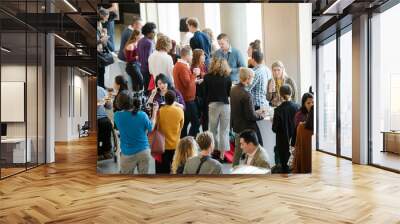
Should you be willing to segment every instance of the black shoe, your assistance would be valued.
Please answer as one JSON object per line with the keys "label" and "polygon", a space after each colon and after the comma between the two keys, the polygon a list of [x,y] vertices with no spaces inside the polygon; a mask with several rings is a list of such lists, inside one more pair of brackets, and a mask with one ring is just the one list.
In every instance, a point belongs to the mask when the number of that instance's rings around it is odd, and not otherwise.
{"label": "black shoe", "polygon": [[271,173],[282,173],[282,169],[279,163],[277,166],[276,164],[273,168],[272,166]]}

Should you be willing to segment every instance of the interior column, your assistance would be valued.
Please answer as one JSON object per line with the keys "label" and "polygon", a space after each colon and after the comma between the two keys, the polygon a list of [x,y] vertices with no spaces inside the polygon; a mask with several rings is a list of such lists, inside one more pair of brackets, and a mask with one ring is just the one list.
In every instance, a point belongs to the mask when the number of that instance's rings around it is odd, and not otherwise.
{"label": "interior column", "polygon": [[352,98],[352,162],[359,164],[368,164],[368,88],[368,15],[363,15],[353,20],[352,26]]}

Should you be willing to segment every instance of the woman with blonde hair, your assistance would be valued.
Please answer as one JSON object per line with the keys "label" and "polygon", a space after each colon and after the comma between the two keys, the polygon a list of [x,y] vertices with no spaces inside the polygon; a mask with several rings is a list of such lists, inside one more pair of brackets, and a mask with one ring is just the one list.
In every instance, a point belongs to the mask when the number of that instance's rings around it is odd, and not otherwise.
{"label": "woman with blonde hair", "polygon": [[292,94],[291,95],[291,101],[296,101],[297,97],[297,96],[296,92],[297,88],[296,84],[293,79],[288,76],[285,70],[284,64],[280,61],[275,62],[271,65],[273,76],[268,82],[267,87],[267,99],[272,107],[276,107],[278,106],[283,102],[283,98],[280,96],[279,91],[280,87],[286,84],[290,86]]}
{"label": "woman with blonde hair", "polygon": [[197,144],[195,140],[192,136],[189,136],[182,138],[179,142],[174,154],[173,161],[171,167],[171,173],[174,174],[182,174],[187,160],[197,155],[198,149],[198,148]]}
{"label": "woman with blonde hair", "polygon": [[219,150],[220,154],[220,159],[221,163],[224,159],[224,152],[230,150],[229,137],[230,115],[231,114],[230,107],[230,100],[229,100],[232,83],[230,77],[231,70],[226,59],[220,58],[213,58],[210,66],[209,73],[205,76],[204,81],[204,89],[205,95],[206,105],[208,105],[209,125],[209,129],[213,135],[215,142],[215,149]]}

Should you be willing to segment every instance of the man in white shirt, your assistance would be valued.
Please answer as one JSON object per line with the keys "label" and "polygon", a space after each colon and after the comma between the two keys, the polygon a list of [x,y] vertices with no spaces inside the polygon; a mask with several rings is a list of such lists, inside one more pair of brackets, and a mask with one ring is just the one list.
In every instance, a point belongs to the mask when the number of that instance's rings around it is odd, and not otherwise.
{"label": "man in white shirt", "polygon": [[267,154],[263,148],[259,145],[256,132],[252,130],[246,130],[239,134],[240,142],[240,146],[245,153],[246,153],[245,164],[246,165],[248,165],[262,168],[266,168],[270,169],[269,159]]}

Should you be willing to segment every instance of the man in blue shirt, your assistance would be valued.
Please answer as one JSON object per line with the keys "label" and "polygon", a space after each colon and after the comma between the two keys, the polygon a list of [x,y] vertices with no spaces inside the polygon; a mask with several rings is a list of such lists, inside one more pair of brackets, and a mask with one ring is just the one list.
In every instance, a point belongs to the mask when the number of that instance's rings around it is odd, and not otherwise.
{"label": "man in blue shirt", "polygon": [[190,46],[192,50],[197,49],[202,49],[204,52],[206,57],[205,62],[207,66],[207,68],[210,63],[211,53],[211,42],[207,35],[199,30],[199,22],[197,18],[188,18],[186,22],[187,22],[188,28],[191,33],[193,33],[193,37],[190,40]]}
{"label": "man in blue shirt", "polygon": [[111,157],[111,136],[113,129],[112,124],[110,120],[107,115],[105,108],[108,104],[105,99],[107,94],[104,88],[97,86],[97,112],[98,134],[98,139],[97,137],[98,145],[98,158],[99,160],[112,158]]}
{"label": "man in blue shirt", "polygon": [[245,67],[245,63],[243,58],[239,50],[235,48],[233,48],[230,44],[228,35],[224,33],[222,33],[218,35],[217,40],[220,47],[221,48],[217,50],[214,55],[216,57],[223,58],[227,60],[231,70],[230,78],[231,78],[233,84],[237,84],[239,81],[239,68],[241,67]]}

